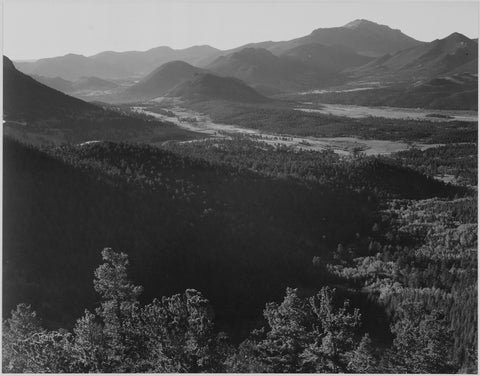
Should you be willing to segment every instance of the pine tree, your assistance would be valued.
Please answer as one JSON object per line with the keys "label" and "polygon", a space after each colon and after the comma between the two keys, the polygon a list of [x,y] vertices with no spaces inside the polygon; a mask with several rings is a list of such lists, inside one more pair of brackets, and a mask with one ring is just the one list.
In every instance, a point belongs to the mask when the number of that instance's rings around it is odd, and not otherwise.
{"label": "pine tree", "polygon": [[44,331],[41,327],[40,322],[36,314],[29,305],[23,304],[19,304],[16,309],[11,311],[11,317],[3,323],[2,338],[2,357],[3,371],[16,373],[23,372],[31,368],[29,358],[25,356],[28,349],[28,341],[35,336],[35,334]]}
{"label": "pine tree", "polygon": [[453,339],[451,330],[443,314],[437,311],[426,313],[420,303],[406,302],[398,310],[400,318],[392,327],[391,330],[395,337],[392,347],[386,354],[385,362],[390,372],[401,373],[452,373],[459,369],[451,360],[451,350],[453,343]]}
{"label": "pine tree", "polygon": [[[360,345],[356,339],[356,333],[360,324],[360,315],[358,310],[349,311],[349,304],[346,300],[341,308],[336,309],[333,304],[333,298],[334,290],[325,287],[316,295],[309,299],[299,298],[297,289],[287,289],[285,298],[281,304],[271,303],[267,304],[264,314],[270,330],[262,335],[262,331],[254,331],[252,339],[247,341],[240,347],[248,360],[249,365],[257,367],[256,372],[334,372],[347,372],[350,355]],[[242,372],[252,368],[236,366]],[[362,350],[365,354],[369,348],[364,345]]]}
{"label": "pine tree", "polygon": [[135,286],[127,277],[128,256],[124,253],[118,253],[109,248],[105,248],[102,252],[102,257],[105,262],[95,270],[94,289],[102,298],[101,306],[95,310],[103,322],[103,335],[107,344],[106,352],[108,360],[104,365],[108,364],[106,372],[135,372],[135,362],[142,357],[143,347],[142,333],[138,329],[138,298],[142,290],[141,286]]}
{"label": "pine tree", "polygon": [[12,311],[12,317],[5,322],[3,327],[2,350],[2,365],[3,371],[19,373],[27,372],[32,373],[47,372],[51,373],[70,372],[74,372],[71,350],[71,334],[64,330],[54,331],[48,331],[42,328],[35,311],[32,310],[30,306],[23,304],[19,304],[16,310]]}
{"label": "pine tree", "polygon": [[333,298],[334,290],[327,287],[321,289],[319,293],[308,300],[314,315],[313,334],[314,340],[305,350],[301,355],[303,368],[304,372],[327,372],[334,373],[347,371],[348,355],[356,346],[355,339],[355,333],[360,325],[360,314],[357,308],[352,313],[348,313],[349,305],[348,299],[344,301],[343,307],[336,309],[333,304]]}
{"label": "pine tree", "polygon": [[226,335],[214,333],[213,311],[208,301],[196,290],[187,290],[185,293],[163,298],[143,307],[139,306],[138,297],[142,289],[135,285],[128,279],[127,272],[128,260],[126,255],[107,248],[102,253],[105,263],[99,266],[95,272],[94,286],[102,298],[101,306],[93,313],[86,310],[84,316],[77,320],[72,334],[64,330],[48,331],[42,328],[36,314],[29,306],[21,304],[12,313],[12,317],[4,322],[3,339],[3,370],[7,372],[82,372],[109,373],[132,372],[220,372],[224,370],[224,361],[231,352]]}
{"label": "pine tree", "polygon": [[309,334],[306,329],[306,322],[309,318],[305,302],[298,295],[297,289],[287,288],[285,298],[281,304],[272,303],[268,303],[264,311],[264,316],[270,328],[264,340],[259,342],[256,349],[261,362],[265,365],[266,369],[270,372],[278,373],[282,372],[299,372],[300,368],[300,355],[309,340]]}
{"label": "pine tree", "polygon": [[191,289],[182,294],[178,294],[168,298],[157,299],[142,309],[140,314],[146,341],[147,355],[152,367],[152,372],[220,372],[227,354],[226,340],[223,334],[215,335],[213,325],[213,312],[207,299],[204,298],[200,292]]}
{"label": "pine tree", "polygon": [[98,321],[95,315],[87,310],[85,310],[84,316],[77,320],[74,330],[74,336],[73,351],[76,362],[76,366],[81,372],[85,372],[101,373],[112,368],[112,367],[108,360],[108,349],[106,337],[104,334],[102,325]]}
{"label": "pine tree", "polygon": [[353,373],[374,373],[378,371],[377,366],[377,361],[374,356],[374,352],[371,340],[368,334],[365,334],[360,342],[358,346],[349,356],[349,361],[347,366],[348,372]]}

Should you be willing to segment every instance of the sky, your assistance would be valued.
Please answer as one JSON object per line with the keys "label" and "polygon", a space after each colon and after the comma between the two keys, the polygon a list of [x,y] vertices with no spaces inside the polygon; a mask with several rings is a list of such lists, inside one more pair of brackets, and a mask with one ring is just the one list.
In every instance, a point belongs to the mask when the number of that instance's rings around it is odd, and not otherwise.
{"label": "sky", "polygon": [[308,34],[316,28],[341,26],[356,19],[366,19],[389,26],[419,40],[428,41],[444,37],[454,32],[459,32],[471,38],[477,38],[479,33],[479,1],[446,1],[380,0],[374,1],[352,0],[348,1],[292,0],[132,0],[0,0],[2,4],[3,28],[3,53],[12,59],[36,59],[74,53],[88,56],[105,50],[118,51],[138,50],[142,51],[162,45],[178,48],[207,44],[220,49],[229,49],[251,42],[288,40]]}

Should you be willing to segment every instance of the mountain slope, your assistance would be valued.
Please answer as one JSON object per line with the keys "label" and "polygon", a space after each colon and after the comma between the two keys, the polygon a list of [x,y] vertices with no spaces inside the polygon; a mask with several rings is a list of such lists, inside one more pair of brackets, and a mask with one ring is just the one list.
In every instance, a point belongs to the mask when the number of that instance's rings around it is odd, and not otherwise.
{"label": "mountain slope", "polygon": [[246,85],[241,81],[237,79],[229,77],[221,77],[208,73],[202,74],[198,74],[192,79],[181,84],[168,93],[171,96],[178,96],[190,100],[222,100],[253,103],[264,102],[269,100],[250,87]]}
{"label": "mountain slope", "polygon": [[100,91],[111,90],[117,88],[118,86],[115,82],[109,81],[96,77],[83,77],[77,80],[73,81],[64,80],[60,77],[48,77],[36,75],[31,75],[35,80],[49,87],[64,93],[72,95],[76,95],[83,92]]}
{"label": "mountain slope", "polygon": [[478,44],[474,41],[459,33],[454,33],[443,39],[440,39],[398,52],[394,54],[389,54],[373,61],[363,67],[353,70],[355,76],[364,78],[367,77],[375,77],[384,78],[390,80],[416,80],[435,77],[435,76],[456,73],[477,73],[478,49]]}
{"label": "mountain slope", "polygon": [[64,93],[68,93],[73,91],[73,82],[71,81],[65,80],[60,77],[48,77],[32,74],[31,77],[35,80],[49,87]]}
{"label": "mountain slope", "polygon": [[312,67],[332,72],[338,72],[348,68],[363,65],[372,60],[372,58],[358,54],[353,49],[346,47],[337,45],[331,46],[327,46],[316,43],[310,43],[295,47],[282,53],[280,57],[288,57],[302,62]]}
{"label": "mountain slope", "polygon": [[105,90],[109,90],[117,88],[118,86],[116,83],[102,79],[98,77],[91,76],[89,77],[83,77],[75,81],[72,86],[74,91],[94,91],[98,90],[100,91]]}
{"label": "mountain slope", "polygon": [[162,65],[134,85],[126,89],[120,96],[121,99],[126,100],[143,100],[150,99],[161,96],[165,94],[172,89],[183,82],[193,78],[195,74],[205,72],[204,70],[193,66],[183,61],[173,61]]}
{"label": "mountain slope", "polygon": [[63,118],[67,116],[73,116],[89,112],[94,112],[102,110],[98,107],[75,98],[71,97],[44,85],[30,77],[18,71],[10,60],[4,56],[3,59],[3,72],[4,114],[5,119],[25,120],[29,121],[50,118]]}
{"label": "mountain slope", "polygon": [[315,100],[324,103],[344,104],[366,106],[383,106],[413,108],[425,108],[447,110],[478,110],[478,78],[475,74],[463,73],[423,80],[415,83],[402,83],[385,87],[359,91],[351,91],[324,93],[315,96]]}
{"label": "mountain slope", "polygon": [[332,80],[331,72],[326,72],[313,67],[298,60],[285,57],[276,56],[267,50],[258,48],[247,48],[229,55],[220,57],[216,60],[207,66],[209,70],[219,75],[235,77],[245,82],[263,94],[269,95],[275,93],[301,90],[310,87],[318,87]]}
{"label": "mountain slope", "polygon": [[60,77],[67,80],[75,80],[85,76],[95,76],[108,79],[127,77],[131,74],[129,70],[122,67],[112,65],[106,62],[98,61],[89,58],[82,55],[72,54],[68,54],[64,56],[42,59],[35,62],[30,62],[16,63],[17,69],[27,74],[33,74],[48,77]]}

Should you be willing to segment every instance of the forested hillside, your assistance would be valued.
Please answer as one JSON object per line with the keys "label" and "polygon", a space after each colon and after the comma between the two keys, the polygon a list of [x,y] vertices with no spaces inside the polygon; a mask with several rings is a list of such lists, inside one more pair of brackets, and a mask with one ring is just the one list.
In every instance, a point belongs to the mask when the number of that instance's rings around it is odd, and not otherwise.
{"label": "forested hillside", "polygon": [[[161,148],[130,144],[98,143],[37,149],[6,137],[4,141],[4,227],[4,317],[19,303],[31,304],[31,309],[21,305],[5,327],[4,370],[100,371],[105,372],[135,371],[324,372],[380,371],[389,372],[447,372],[474,369],[475,338],[471,335],[477,324],[474,318],[476,262],[476,253],[468,250],[476,246],[476,208],[471,189],[447,185],[388,160],[372,158],[343,159],[331,152],[301,152],[242,139],[165,145]],[[29,328],[53,347],[46,360],[39,359],[36,347],[21,348],[22,358],[38,360],[19,364],[14,351],[17,341],[18,320],[35,320],[31,310],[37,311],[47,329],[71,328],[86,308],[92,310],[99,302],[91,286],[92,272],[100,262],[99,250],[107,246],[128,252],[130,278],[145,290],[115,297],[132,302],[122,306],[135,331],[119,335],[117,324],[104,316],[111,296],[98,287],[98,279],[109,277],[97,272],[96,290],[106,299],[96,318],[87,313],[78,323],[74,333],[44,331],[36,324]],[[181,333],[195,336],[196,345],[178,342],[175,348],[156,355],[131,348],[133,341],[140,347],[168,340]],[[169,320],[149,323],[157,309],[182,326],[166,335]],[[88,345],[79,335],[94,323],[99,334],[95,343]],[[197,305],[205,327],[197,327],[189,307]],[[420,354],[410,369],[401,368],[414,351]],[[86,346],[95,346],[99,359],[86,358]],[[344,330],[331,325],[332,316],[345,323]],[[444,220],[428,214],[440,205]],[[262,319],[264,302],[281,300],[289,286],[282,304],[268,304]],[[146,305],[154,298],[176,294],[184,293]],[[115,261],[113,254],[103,254],[107,264]],[[419,226],[411,225],[408,214],[418,218]],[[418,306],[418,296],[433,295]],[[448,243],[438,240],[441,233],[448,237]],[[127,362],[115,363],[121,353]],[[337,287],[336,291],[322,288],[328,285]],[[206,296],[214,309],[206,308]],[[347,297],[351,304],[340,308]],[[248,333],[265,325],[265,330]],[[126,309],[132,304],[139,312]],[[414,338],[421,327],[422,337]]]}

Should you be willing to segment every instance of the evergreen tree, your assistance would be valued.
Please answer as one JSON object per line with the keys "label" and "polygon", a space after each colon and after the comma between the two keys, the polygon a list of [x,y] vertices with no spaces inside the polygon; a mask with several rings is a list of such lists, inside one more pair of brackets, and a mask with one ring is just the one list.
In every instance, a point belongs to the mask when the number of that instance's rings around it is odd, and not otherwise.
{"label": "evergreen tree", "polygon": [[64,330],[48,331],[42,328],[36,314],[29,306],[21,304],[12,313],[12,317],[4,322],[3,339],[3,370],[7,372],[90,372],[101,373],[124,372],[220,372],[224,370],[224,362],[231,350],[224,334],[214,334],[213,312],[208,301],[197,290],[188,290],[184,293],[156,300],[144,307],[139,306],[138,297],[142,289],[134,285],[127,277],[128,258],[126,254],[115,252],[108,248],[101,253],[105,263],[98,267],[95,273],[94,287],[103,299],[95,314],[86,310],[84,316],[77,320],[72,334]]}
{"label": "evergreen tree", "polygon": [[2,367],[4,372],[15,373],[19,373],[28,372],[32,373],[47,372],[51,373],[68,372],[75,371],[72,367],[73,361],[71,350],[71,334],[63,330],[57,331],[47,331],[41,327],[40,322],[35,312],[28,305],[20,304],[16,310],[12,311],[12,317],[4,322],[2,336]]}
{"label": "evergreen tree", "polygon": [[327,287],[321,289],[319,293],[313,297],[309,299],[310,307],[314,315],[314,322],[312,327],[313,341],[307,346],[302,354],[302,367],[305,372],[325,372],[334,373],[347,371],[348,355],[356,346],[355,337],[356,332],[360,325],[360,314],[358,309],[355,309],[352,314],[348,312],[349,304],[348,299],[344,301],[343,307],[336,309],[333,304],[333,298],[334,290]]}
{"label": "evergreen tree", "polygon": [[311,333],[307,331],[307,323],[310,318],[305,301],[299,297],[297,289],[287,288],[285,298],[281,304],[273,303],[268,303],[264,311],[264,316],[271,330],[266,334],[266,338],[258,343],[256,349],[261,362],[265,365],[266,369],[270,372],[278,373],[282,372],[299,372],[301,367],[301,361],[300,354],[310,340]]}
{"label": "evergreen tree", "polygon": [[135,286],[128,278],[127,274],[128,258],[126,254],[116,252],[109,248],[102,250],[102,257],[105,262],[95,270],[94,289],[102,298],[102,303],[95,311],[103,323],[103,334],[106,343],[107,371],[128,372],[134,372],[136,368],[135,363],[142,357],[143,349],[143,342],[138,320],[138,298],[142,290],[141,286]]}
{"label": "evergreen tree", "polygon": [[[331,372],[347,372],[351,354],[354,350],[358,350],[362,357],[368,358],[370,347],[363,343],[361,347],[356,339],[356,333],[360,325],[360,315],[358,310],[349,311],[349,304],[347,300],[339,310],[334,307],[333,300],[334,290],[324,286],[319,293],[309,299],[300,298],[296,289],[287,289],[285,298],[281,304],[271,303],[267,304],[264,314],[270,330],[262,335],[262,331],[256,331],[252,334],[261,338],[248,340],[240,348],[248,360],[248,364],[254,364],[258,367],[256,371],[279,372]],[[248,367],[239,367],[240,370],[247,371]]]}
{"label": "evergreen tree", "polygon": [[373,373],[378,372],[377,365],[377,361],[374,355],[374,351],[373,349],[371,340],[368,334],[365,334],[360,342],[358,346],[349,356],[349,361],[347,367],[349,372],[354,373]]}
{"label": "evergreen tree", "polygon": [[420,303],[407,302],[402,305],[399,310],[400,319],[392,326],[391,330],[395,337],[392,347],[386,354],[386,362],[390,372],[401,373],[452,373],[459,369],[451,360],[451,350],[453,343],[453,339],[452,332],[443,314],[437,310],[427,314],[423,309]]}

